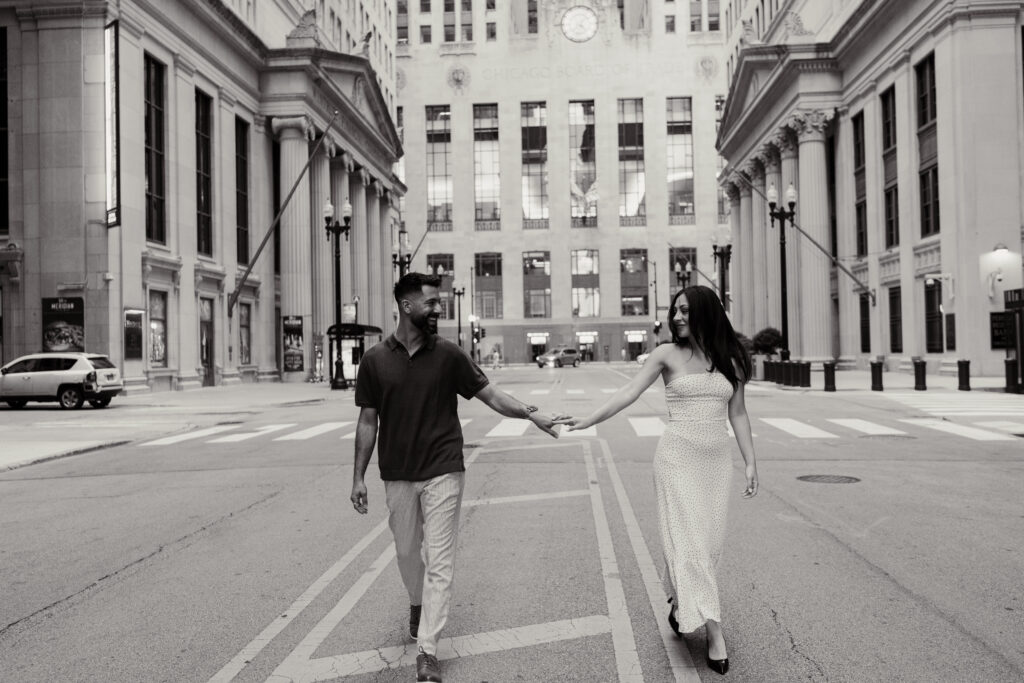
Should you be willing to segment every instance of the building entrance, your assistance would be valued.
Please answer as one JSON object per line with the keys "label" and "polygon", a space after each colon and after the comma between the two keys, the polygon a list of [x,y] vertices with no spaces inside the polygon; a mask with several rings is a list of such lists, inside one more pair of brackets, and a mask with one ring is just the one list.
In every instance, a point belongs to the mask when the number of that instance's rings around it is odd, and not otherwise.
{"label": "building entrance", "polygon": [[199,322],[200,342],[200,359],[203,372],[202,386],[214,386],[216,382],[214,358],[214,343],[213,300],[206,298],[200,298],[200,318]]}

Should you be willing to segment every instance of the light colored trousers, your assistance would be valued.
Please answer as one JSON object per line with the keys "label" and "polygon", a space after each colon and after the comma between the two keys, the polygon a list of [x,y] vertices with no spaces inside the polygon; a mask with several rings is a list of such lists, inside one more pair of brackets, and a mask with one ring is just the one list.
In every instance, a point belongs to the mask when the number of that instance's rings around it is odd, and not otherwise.
{"label": "light colored trousers", "polygon": [[464,471],[442,475],[425,481],[385,481],[386,503],[389,510],[389,523],[395,542],[398,568],[409,595],[410,605],[423,604],[417,639],[419,651],[436,655],[438,637],[447,620],[451,599],[456,544],[464,483]]}

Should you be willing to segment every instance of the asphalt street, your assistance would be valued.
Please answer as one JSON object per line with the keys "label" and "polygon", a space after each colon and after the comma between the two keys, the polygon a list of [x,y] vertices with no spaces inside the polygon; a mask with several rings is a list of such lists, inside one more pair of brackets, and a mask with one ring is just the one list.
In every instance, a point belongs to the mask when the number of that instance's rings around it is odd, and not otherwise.
{"label": "asphalt street", "polygon": [[[357,516],[348,501],[356,415],[350,392],[332,392],[323,385],[259,385],[117,398],[107,410],[64,411],[47,404],[0,413],[0,500],[0,655],[4,681],[414,681],[415,647],[404,634],[408,603],[394,562],[381,485],[372,462],[368,477],[370,513]],[[1024,678],[1024,603],[1020,588],[1024,526],[1020,492],[1024,463],[1024,397],[993,392],[895,388],[824,393],[753,383],[746,394],[759,462],[760,494],[744,501],[738,449],[727,542],[719,576],[732,681],[1017,681]],[[677,640],[668,627],[650,461],[666,415],[660,381],[629,409],[594,429],[553,440],[524,422],[501,418],[478,401],[460,402],[468,466],[452,612],[440,646],[445,682],[556,681],[722,681],[705,666],[703,629]],[[545,409],[586,415],[636,370],[628,365],[595,365],[572,369],[505,368],[488,373],[500,387]]]}

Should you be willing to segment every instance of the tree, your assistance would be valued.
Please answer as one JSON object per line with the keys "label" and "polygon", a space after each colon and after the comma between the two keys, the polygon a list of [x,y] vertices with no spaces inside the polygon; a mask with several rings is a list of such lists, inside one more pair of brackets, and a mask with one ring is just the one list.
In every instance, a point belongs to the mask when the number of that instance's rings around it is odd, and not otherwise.
{"label": "tree", "polygon": [[754,353],[769,355],[773,355],[781,348],[782,342],[782,336],[780,331],[773,327],[766,327],[755,334],[752,341]]}

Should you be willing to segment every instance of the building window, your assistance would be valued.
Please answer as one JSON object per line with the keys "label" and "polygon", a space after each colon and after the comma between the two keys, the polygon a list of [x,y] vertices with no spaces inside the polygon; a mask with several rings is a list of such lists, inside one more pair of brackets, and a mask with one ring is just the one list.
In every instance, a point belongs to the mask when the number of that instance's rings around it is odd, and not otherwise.
{"label": "building window", "polygon": [[[7,27],[0,27],[0,234],[8,234],[10,228],[9,175],[9,141],[8,82]],[[0,329],[0,336],[2,336],[2,329]]]}
{"label": "building window", "polygon": [[925,283],[925,321],[926,351],[942,353],[943,349],[943,321],[942,298],[942,288],[940,280],[934,280],[931,284]]}
{"label": "building window", "polygon": [[212,99],[197,88],[195,92],[196,175],[197,233],[197,253],[209,256],[213,254],[212,237],[212,105]]}
{"label": "building window", "polygon": [[524,221],[547,220],[549,216],[547,178],[546,117],[546,102],[523,102],[521,106],[522,172],[522,203]]}
{"label": "building window", "polygon": [[720,0],[708,0],[708,31],[720,31]]}
{"label": "building window", "polygon": [[236,221],[236,259],[239,264],[248,264],[249,260],[249,174],[248,149],[249,124],[236,116],[235,123]]}
{"label": "building window", "polygon": [[934,54],[931,54],[916,65],[915,69],[916,75],[918,128],[923,127],[934,121],[937,115],[936,104],[936,88],[934,58]]}
{"label": "building window", "polygon": [[145,158],[146,226],[146,240],[162,243],[166,243],[166,215],[165,142],[166,134],[165,111],[165,97],[166,67],[147,54],[144,58]]}
{"label": "building window", "polygon": [[666,34],[673,34],[676,32],[675,15],[665,15],[665,30]]}
{"label": "building window", "polygon": [[894,186],[884,190],[885,232],[885,244],[886,248],[894,247],[899,245],[899,219],[898,196],[898,188]]}
{"label": "building window", "polygon": [[432,42],[431,26],[427,25],[420,25],[420,40],[422,44],[428,44]]}
{"label": "building window", "polygon": [[527,0],[527,25],[529,34],[538,34],[538,0]]}
{"label": "building window", "polygon": [[622,249],[620,253],[620,274],[621,316],[642,316],[648,314],[648,262],[646,249]]}
{"label": "building window", "polygon": [[496,0],[486,0],[485,7],[485,9],[490,10],[495,10],[496,8]]}
{"label": "building window", "polygon": [[149,308],[148,315],[150,323],[149,340],[149,366],[154,367],[168,367],[167,348],[168,331],[167,320],[167,293],[155,290],[149,290]]}
{"label": "building window", "polygon": [[474,171],[475,215],[476,221],[500,221],[500,167],[498,109],[498,104],[484,104],[473,106],[474,123]]}
{"label": "building window", "polygon": [[867,233],[867,220],[866,201],[858,201],[855,207],[855,211],[856,249],[856,257],[866,257],[868,248],[867,242],[868,238]]}
{"label": "building window", "polygon": [[457,314],[453,291],[454,285],[454,255],[449,253],[427,254],[427,263],[428,273],[438,276],[442,281],[440,291],[442,310],[441,318],[447,320],[455,320]]}
{"label": "building window", "polygon": [[702,32],[702,4],[701,0],[692,0],[689,4],[690,8],[690,28],[691,32]]}
{"label": "building window", "polygon": [[641,218],[645,216],[645,177],[643,123],[643,100],[637,99],[618,99],[618,148],[619,170],[619,207],[620,223],[642,225],[646,223],[642,220],[624,221],[622,219]]}
{"label": "building window", "polygon": [[503,298],[502,254],[494,252],[476,253],[474,259],[475,264],[473,302],[474,313],[482,318],[499,319],[503,317]]}
{"label": "building window", "polygon": [[431,11],[431,0],[420,0],[419,6],[421,14],[429,14]]}
{"label": "building window", "polygon": [[570,174],[570,200],[572,227],[597,227],[597,178],[594,100],[569,102]]}
{"label": "building window", "polygon": [[[409,21],[408,4],[408,0],[397,0],[397,6],[396,29],[396,37],[399,44],[407,44],[409,35],[408,32]],[[341,32],[339,28],[339,37]]]}
{"label": "building window", "polygon": [[919,175],[919,185],[921,204],[921,237],[938,234],[940,229],[939,215],[938,176],[937,165],[922,171]]}
{"label": "building window", "polygon": [[427,181],[428,224],[447,223],[451,221],[452,202],[453,192],[451,166],[451,157],[450,107],[446,105],[426,106]]}
{"label": "building window", "polygon": [[852,125],[854,165],[854,170],[863,169],[865,162],[864,131],[864,114],[861,112],[852,117],[851,121]]}
{"label": "building window", "polygon": [[901,287],[897,286],[888,287],[889,323],[890,351],[894,353],[903,353],[902,323],[901,292]]}
{"label": "building window", "polygon": [[692,215],[694,211],[694,170],[692,124],[692,102],[690,97],[673,97],[667,99],[666,119],[667,123],[667,152],[668,212],[670,216],[681,215]]}
{"label": "building window", "polygon": [[473,42],[472,0],[461,0],[461,9],[460,20],[462,41],[467,42]]}
{"label": "building window", "polygon": [[[718,135],[720,128],[725,105],[725,96],[715,96],[716,128],[716,136]],[[720,223],[729,211],[724,192],[718,192],[717,195],[719,221]],[[727,162],[723,156],[717,154],[716,187],[718,187],[717,181],[720,177],[722,172],[725,168]]]}
{"label": "building window", "polygon": [[524,318],[551,318],[551,285],[550,252],[546,251],[529,251],[523,253]]}
{"label": "building window", "polygon": [[245,303],[239,303],[239,365],[251,365],[251,304]]}
{"label": "building window", "polygon": [[486,22],[486,41],[496,41],[496,22]]}
{"label": "building window", "polygon": [[860,327],[860,349],[862,353],[870,353],[871,349],[870,330],[870,311],[871,307],[869,294],[861,293],[859,299]]}
{"label": "building window", "polygon": [[955,313],[945,314],[945,347],[947,351],[956,351],[956,338],[955,317]]}
{"label": "building window", "polygon": [[895,146],[897,142],[896,123],[895,94],[894,86],[889,88],[880,95],[881,115],[882,150],[886,151]]}
{"label": "building window", "polygon": [[571,271],[572,285],[571,292],[573,317],[598,317],[600,312],[599,277],[599,254],[597,249],[581,249],[571,251]]}

